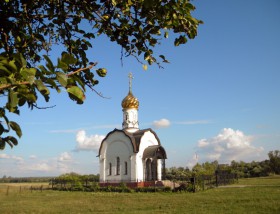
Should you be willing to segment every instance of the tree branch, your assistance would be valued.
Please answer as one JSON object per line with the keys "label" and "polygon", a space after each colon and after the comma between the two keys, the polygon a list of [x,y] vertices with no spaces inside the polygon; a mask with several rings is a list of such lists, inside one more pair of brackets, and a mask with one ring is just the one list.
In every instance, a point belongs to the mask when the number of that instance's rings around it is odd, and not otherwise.
{"label": "tree branch", "polygon": [[[0,91],[2,91],[8,88],[10,88],[14,86],[21,85],[28,85],[31,83],[27,81],[23,81],[25,82],[21,82],[14,84],[6,84],[0,85]],[[65,75],[67,76],[71,76],[75,74],[85,70],[90,69],[98,64],[96,63],[98,62],[94,63],[87,67],[78,69],[78,70],[71,72]]]}
{"label": "tree branch", "polygon": [[78,69],[78,70],[71,72],[65,75],[67,76],[71,76],[75,74],[85,70],[90,69],[98,64],[97,63],[96,61],[95,63],[94,63],[87,67]]}
{"label": "tree branch", "polygon": [[38,109],[47,109],[56,107],[56,105],[51,106],[47,107],[40,107],[35,104],[33,104],[33,108],[34,107]]}
{"label": "tree branch", "polygon": [[89,86],[89,88],[93,91],[99,96],[106,99],[110,99],[110,97],[107,97],[103,96],[101,92],[96,91],[93,87]]}
{"label": "tree branch", "polygon": [[24,82],[20,82],[16,84],[8,84],[0,85],[0,91],[4,90],[4,89],[19,85],[27,85],[31,83],[26,81]]}

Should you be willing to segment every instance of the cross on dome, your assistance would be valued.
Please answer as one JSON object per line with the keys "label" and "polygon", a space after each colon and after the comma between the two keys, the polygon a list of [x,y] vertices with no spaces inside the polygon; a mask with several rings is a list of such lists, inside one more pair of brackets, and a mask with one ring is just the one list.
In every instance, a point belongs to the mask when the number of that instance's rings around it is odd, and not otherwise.
{"label": "cross on dome", "polygon": [[129,81],[129,90],[128,94],[122,101],[122,105],[123,109],[127,109],[131,108],[138,109],[139,105],[139,102],[137,98],[133,96],[132,91],[132,81],[133,77],[131,71],[128,75]]}
{"label": "cross on dome", "polygon": [[132,92],[132,80],[134,77],[133,78],[131,71],[128,75],[129,81],[129,92]]}

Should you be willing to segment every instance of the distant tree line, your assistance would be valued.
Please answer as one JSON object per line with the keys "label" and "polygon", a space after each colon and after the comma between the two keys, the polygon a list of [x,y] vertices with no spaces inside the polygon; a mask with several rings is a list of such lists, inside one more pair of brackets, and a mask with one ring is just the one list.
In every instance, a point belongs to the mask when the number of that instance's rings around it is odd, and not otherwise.
{"label": "distant tree line", "polygon": [[203,164],[197,163],[192,169],[181,167],[175,167],[167,168],[165,177],[168,180],[182,181],[187,180],[193,177],[205,176],[209,176],[214,174],[220,171],[228,171],[229,173],[236,174],[238,178],[246,178],[255,177],[268,176],[271,174],[280,174],[280,151],[278,150],[268,152],[268,160],[258,162],[254,161],[247,163],[243,161],[238,162],[233,160],[230,164],[219,164],[218,161],[209,162],[201,163]]}
{"label": "distant tree line", "polygon": [[13,177],[9,176],[8,178],[5,174],[1,179],[0,177],[0,182],[5,183],[38,183],[49,182],[53,180],[69,182],[80,182],[78,181],[85,182],[89,181],[92,182],[98,182],[99,180],[99,174],[95,175],[94,174],[86,175],[80,175],[76,173],[72,172],[70,173],[62,174],[62,175],[54,177]]}
{"label": "distant tree line", "polygon": [[54,177],[13,177],[4,175],[1,179],[0,177],[0,183],[39,183],[48,182]]}
{"label": "distant tree line", "polygon": [[[267,176],[271,174],[280,174],[280,151],[278,150],[268,152],[268,160],[258,162],[254,161],[247,163],[243,161],[238,162],[233,160],[230,164],[219,164],[218,161],[209,162],[201,163],[203,164],[197,163],[192,169],[181,167],[173,167],[165,169],[165,179],[173,181],[187,181],[191,178],[203,176],[211,176],[215,174],[219,171],[226,171],[232,174],[236,174],[238,178],[245,178]],[[76,173],[72,172],[70,173],[63,174],[57,177],[13,177],[4,175],[0,180],[0,182],[5,183],[42,182],[48,182],[53,181],[59,183],[67,183],[78,187],[84,184],[90,183],[99,182],[99,174],[95,175],[94,174],[86,175],[80,175]]]}

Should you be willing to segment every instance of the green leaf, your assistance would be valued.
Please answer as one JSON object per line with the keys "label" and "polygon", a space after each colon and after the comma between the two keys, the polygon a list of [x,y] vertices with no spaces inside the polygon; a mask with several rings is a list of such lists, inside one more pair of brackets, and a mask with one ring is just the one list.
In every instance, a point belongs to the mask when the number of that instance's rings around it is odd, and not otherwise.
{"label": "green leaf", "polygon": [[158,56],[164,60],[166,60],[164,55],[160,55]]}
{"label": "green leaf", "polygon": [[57,75],[57,79],[62,86],[65,87],[67,86],[67,82],[68,76],[65,74],[61,72],[57,72],[56,75]]}
{"label": "green leaf", "polygon": [[9,125],[16,133],[18,137],[21,137],[22,136],[22,132],[20,127],[16,122],[12,121],[11,122],[10,120]]}
{"label": "green leaf", "polygon": [[20,54],[20,59],[22,66],[22,67],[26,67],[27,63],[22,54]]}
{"label": "green leaf", "polygon": [[5,130],[2,124],[0,122],[0,137],[4,132]]}
{"label": "green leaf", "polygon": [[9,60],[8,66],[13,72],[17,72],[18,69],[16,65],[14,60],[10,61]]}
{"label": "green leaf", "polygon": [[104,68],[100,68],[96,70],[97,74],[101,77],[105,77],[107,73],[107,70]]}
{"label": "green leaf", "polygon": [[188,41],[187,40],[186,36],[182,36],[182,34],[180,37],[175,39],[174,44],[175,46],[179,46],[180,44],[184,44]]}
{"label": "green leaf", "polygon": [[19,104],[19,106],[23,106],[26,102],[27,101],[23,98],[22,98],[20,99],[19,100],[18,106]]}
{"label": "green leaf", "polygon": [[51,88],[55,88],[59,94],[60,92],[60,90],[55,81],[51,79],[47,79],[46,81],[45,79],[45,83],[50,85]]}
{"label": "green leaf", "polygon": [[1,72],[5,72],[9,74],[12,72],[8,69],[6,68],[8,67],[3,66],[0,61],[0,72],[3,73]]}
{"label": "green leaf", "polygon": [[150,57],[151,57],[149,52],[146,52],[144,55],[144,60],[146,60],[146,61],[150,59]]}
{"label": "green leaf", "polygon": [[174,42],[175,47],[176,46],[179,46],[180,44],[180,42],[178,38],[176,38]]}
{"label": "green leaf", "polygon": [[56,71],[55,70],[54,66],[52,62],[48,56],[47,55],[43,55],[43,56],[47,62],[46,65],[47,68],[52,72]]}
{"label": "green leaf", "polygon": [[8,102],[9,106],[8,104],[9,110],[11,112],[15,112],[17,109],[18,102],[19,100],[17,94],[18,96],[18,93],[11,90],[10,92],[9,90],[9,97]]}
{"label": "green leaf", "polygon": [[63,52],[62,55],[61,61],[67,64],[67,65],[71,64],[75,64],[77,61],[77,59],[72,55],[65,52]]}
{"label": "green leaf", "polygon": [[21,95],[23,96],[30,102],[35,103],[37,99],[35,91],[33,94],[33,92],[29,92],[31,93],[26,93]]}
{"label": "green leaf", "polygon": [[78,87],[77,86],[73,86],[69,88],[68,87],[67,92],[68,92],[70,97],[76,101],[77,101],[78,104],[82,104],[85,98],[83,91]]}
{"label": "green leaf", "polygon": [[58,63],[57,67],[62,69],[62,70],[66,72],[68,70],[69,66],[61,60],[59,59],[58,58]]}
{"label": "green leaf", "polygon": [[154,1],[152,0],[144,0],[143,6],[147,9],[148,9],[154,5]]}
{"label": "green leaf", "polygon": [[35,83],[37,88],[44,97],[47,103],[49,101],[49,97],[48,95],[50,94],[49,90],[44,84],[41,80],[35,80]]}
{"label": "green leaf", "polygon": [[77,83],[74,85],[78,85],[77,84],[81,87],[84,92],[85,90],[85,83],[83,79],[79,76],[75,75],[72,75],[74,76],[70,76],[72,77],[68,79],[70,80],[70,79],[72,80],[67,83],[74,81],[73,82]]}
{"label": "green leaf", "polygon": [[52,73],[48,71],[43,65],[39,65],[38,67],[42,72],[42,73],[46,74],[50,74]]}
{"label": "green leaf", "polygon": [[2,108],[0,108],[0,117],[3,117],[7,125],[8,123],[9,125],[9,120],[6,116],[5,114],[5,110]]}
{"label": "green leaf", "polygon": [[5,142],[0,136],[0,150],[4,150],[5,148]]}
{"label": "green leaf", "polygon": [[36,71],[38,71],[34,68],[21,68],[20,72],[23,78],[31,84],[33,84],[35,80]]}
{"label": "green leaf", "polygon": [[48,89],[43,83],[41,80],[35,80],[35,84],[36,84],[38,90],[43,94],[48,95],[50,93]]}
{"label": "green leaf", "polygon": [[14,146],[18,145],[18,143],[17,139],[11,136],[9,136],[3,139],[9,144],[12,149],[13,147]]}
{"label": "green leaf", "polygon": [[112,0],[112,5],[115,6],[117,5],[116,0]]}
{"label": "green leaf", "polygon": [[8,73],[13,73],[17,72],[18,69],[16,65],[14,60],[10,61],[12,60],[10,60],[6,57],[2,56],[1,59],[0,63],[1,67],[1,70],[3,70]]}
{"label": "green leaf", "polygon": [[145,71],[148,69],[148,66],[145,64],[142,65],[142,66]]}
{"label": "green leaf", "polygon": [[164,55],[159,55],[160,59],[161,57],[164,63],[169,63],[168,59],[167,61]]}

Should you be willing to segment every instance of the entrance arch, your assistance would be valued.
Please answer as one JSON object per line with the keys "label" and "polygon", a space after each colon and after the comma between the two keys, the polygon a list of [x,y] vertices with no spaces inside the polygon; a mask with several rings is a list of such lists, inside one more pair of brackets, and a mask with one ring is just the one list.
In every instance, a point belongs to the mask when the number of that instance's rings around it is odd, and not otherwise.
{"label": "entrance arch", "polygon": [[[166,158],[166,154],[164,148],[159,145],[155,145],[157,146],[153,146],[147,147],[144,151],[143,156],[143,160],[145,168],[144,173],[144,177],[146,181],[150,181],[161,180],[161,179],[166,176],[164,175],[165,171],[164,168],[162,171],[162,167],[166,167],[164,163]],[[162,173],[163,171],[163,175],[162,177]],[[163,164],[160,163],[164,162],[163,163]]]}

